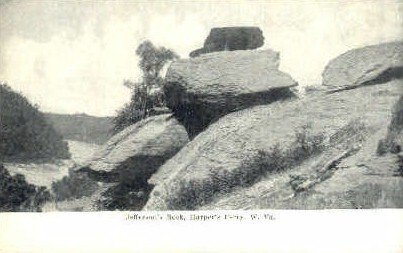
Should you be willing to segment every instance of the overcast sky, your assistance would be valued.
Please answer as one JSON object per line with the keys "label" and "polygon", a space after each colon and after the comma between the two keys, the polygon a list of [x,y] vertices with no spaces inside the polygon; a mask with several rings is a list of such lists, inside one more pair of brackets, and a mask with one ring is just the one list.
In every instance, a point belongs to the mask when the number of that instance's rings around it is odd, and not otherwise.
{"label": "overcast sky", "polygon": [[329,60],[351,48],[401,39],[403,31],[403,4],[396,1],[388,1],[345,3],[316,3],[296,1],[282,2],[261,2],[248,3],[244,1],[228,3],[163,2],[115,1],[46,1],[42,0],[18,1],[0,1],[0,80],[5,81],[13,88],[24,93],[31,101],[38,104],[42,110],[61,113],[85,113],[98,116],[113,115],[130,97],[130,91],[122,85],[124,79],[138,79],[140,75],[135,54],[136,46],[145,39],[149,39],[156,45],[171,48],[185,58],[189,52],[201,47],[211,27],[230,26],[260,26],[266,39],[263,48],[270,48],[280,52],[281,60],[280,69],[289,73],[302,85],[312,85],[321,83],[321,73]]}

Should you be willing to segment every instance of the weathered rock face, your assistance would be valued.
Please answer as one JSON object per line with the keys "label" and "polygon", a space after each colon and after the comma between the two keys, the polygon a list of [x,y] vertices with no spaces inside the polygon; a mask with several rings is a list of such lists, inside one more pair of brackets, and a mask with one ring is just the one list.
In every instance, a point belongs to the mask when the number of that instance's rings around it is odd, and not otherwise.
{"label": "weathered rock face", "polygon": [[377,155],[383,155],[387,153],[392,153],[396,154],[401,152],[403,148],[403,95],[399,100],[394,107],[392,114],[392,118],[390,124],[389,124],[387,133],[385,137],[379,141],[377,151]]}
{"label": "weathered rock face", "polygon": [[[402,194],[403,188],[403,155],[402,151],[378,155],[377,142],[386,135],[390,138],[390,130],[399,116],[399,107],[403,99],[401,95],[399,100],[389,116],[390,124],[376,125],[368,132],[361,133],[361,141],[353,140],[349,147],[344,145],[339,147],[335,146],[328,149],[320,155],[312,157],[289,172],[271,175],[249,188],[240,189],[227,197],[217,199],[215,202],[201,208],[205,209],[243,209],[256,208],[303,209],[342,208],[346,209],[367,208],[403,208],[403,198]],[[393,138],[389,139],[394,141],[398,145],[402,145],[401,139],[402,129],[393,128]],[[345,151],[340,150],[344,147]]]}
{"label": "weathered rock face", "polygon": [[163,114],[165,115],[152,116],[133,125],[125,129],[113,137],[98,151],[87,165],[81,167],[78,171],[87,173],[93,179],[97,181],[114,184],[106,195],[109,201],[107,209],[119,208],[126,209],[131,209],[131,206],[124,206],[130,199],[131,192],[142,195],[142,200],[146,199],[147,194],[151,189],[146,180],[168,159],[178,152],[188,141],[188,136],[184,127],[170,114]]}
{"label": "weathered rock face", "polygon": [[[224,116],[201,133],[177,154],[163,165],[148,182],[155,185],[144,210],[191,209],[218,209],[291,208],[282,203],[292,203],[293,199],[300,198],[301,192],[320,186],[321,182],[329,179],[341,163],[360,154],[365,146],[376,150],[378,138],[371,142],[371,138],[387,127],[390,121],[393,107],[403,92],[400,79],[388,83],[342,91],[330,94],[323,92],[298,100],[276,102],[269,105],[256,106]],[[385,201],[373,202],[376,207],[403,206],[402,198],[396,198],[394,203]],[[309,208],[318,208],[336,205],[331,204],[322,206],[315,199],[315,194],[312,194]],[[403,188],[403,178],[395,178],[393,182],[400,195]],[[341,178],[359,178],[364,172],[356,170],[359,175],[347,174]],[[393,198],[393,189],[386,187],[387,198]],[[378,188],[386,185],[388,180],[383,180]],[[295,204],[294,208],[307,208],[306,206]],[[343,191],[348,193],[348,185],[344,184]],[[386,165],[384,173],[391,172]],[[341,182],[335,177],[334,184]],[[293,173],[302,174],[292,178]],[[372,157],[376,156],[375,151],[370,153]],[[379,136],[385,137],[386,131]],[[361,166],[357,162],[354,166]]]}
{"label": "weathered rock face", "polygon": [[221,52],[204,55],[193,59],[178,60],[171,65],[167,72],[165,90],[167,101],[167,106],[174,111],[175,115],[185,126],[192,137],[216,119],[230,112],[256,105],[265,104],[293,96],[289,88],[298,85],[289,75],[278,70],[279,62],[279,54],[271,50],[264,51],[243,51]]}
{"label": "weathered rock face", "polygon": [[189,141],[185,130],[171,114],[162,114],[164,115],[152,116],[147,118],[125,129],[114,136],[96,152],[89,163],[85,167],[89,167],[91,170],[99,172],[112,172],[118,169],[118,166],[128,159],[138,156],[143,157],[168,157],[173,155]]}
{"label": "weathered rock face", "polygon": [[220,51],[246,50],[251,49],[255,49],[262,46],[264,43],[264,38],[261,30],[257,27],[224,27],[222,28],[215,28],[211,29],[210,33],[206,40],[205,39],[204,47],[196,50],[190,53],[190,57],[196,57],[203,54]]}
{"label": "weathered rock face", "polygon": [[329,62],[322,75],[323,79],[323,85],[333,88],[352,88],[361,85],[367,85],[385,82],[394,79],[403,78],[403,41],[399,41],[364,47],[351,50],[337,57]]}

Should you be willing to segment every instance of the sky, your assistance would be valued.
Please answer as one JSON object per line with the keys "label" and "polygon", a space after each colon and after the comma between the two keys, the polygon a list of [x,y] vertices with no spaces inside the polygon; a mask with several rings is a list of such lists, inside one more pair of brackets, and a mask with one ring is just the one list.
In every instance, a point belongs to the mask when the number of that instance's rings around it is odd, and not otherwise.
{"label": "sky", "polygon": [[163,46],[174,50],[183,58],[187,58],[190,51],[201,47],[211,28],[226,26],[257,26],[262,29],[266,44],[261,49],[271,49],[280,52],[280,70],[287,72],[302,86],[321,84],[321,72],[331,59],[353,48],[402,39],[403,29],[403,1],[351,1],[347,3],[338,2],[288,1],[199,1],[54,1],[40,0],[20,1],[0,0],[0,80],[7,83],[14,89],[21,92],[34,103],[38,104],[42,111],[60,113],[85,113],[97,116],[111,116],[130,99],[130,90],[123,85],[124,80],[139,80],[141,76],[135,51],[136,47],[144,40],[148,39],[158,46]]}

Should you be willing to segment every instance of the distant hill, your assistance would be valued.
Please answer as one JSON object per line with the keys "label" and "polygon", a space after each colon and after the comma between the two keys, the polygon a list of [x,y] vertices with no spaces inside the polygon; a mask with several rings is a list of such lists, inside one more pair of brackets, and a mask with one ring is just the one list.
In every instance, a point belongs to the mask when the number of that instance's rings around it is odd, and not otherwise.
{"label": "distant hill", "polygon": [[55,127],[56,131],[60,133],[64,138],[64,139],[80,141],[89,143],[102,144],[111,137],[111,130],[113,126],[112,117],[98,117],[92,116],[85,114],[61,114],[45,113],[45,118]]}
{"label": "distant hill", "polygon": [[10,161],[15,160],[23,161],[30,160],[62,158],[70,158],[67,144],[62,137],[45,118],[43,113],[38,110],[37,106],[32,105],[24,96],[17,92],[13,91],[10,87],[5,84],[0,84],[0,160]]}

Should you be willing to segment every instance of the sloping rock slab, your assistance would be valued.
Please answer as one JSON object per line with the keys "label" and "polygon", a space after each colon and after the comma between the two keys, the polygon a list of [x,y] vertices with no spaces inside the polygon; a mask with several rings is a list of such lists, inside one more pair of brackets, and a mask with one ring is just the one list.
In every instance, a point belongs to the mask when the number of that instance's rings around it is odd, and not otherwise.
{"label": "sloping rock slab", "polygon": [[175,115],[185,126],[192,137],[216,119],[230,112],[256,105],[265,104],[293,96],[289,88],[298,85],[289,75],[278,70],[279,62],[279,54],[271,50],[264,51],[244,51],[222,52],[205,55],[192,59],[179,60],[173,63],[168,70],[166,77],[165,93],[167,98],[167,106],[174,111]]}
{"label": "sloping rock slab", "polygon": [[[396,80],[388,83],[349,90],[331,94],[323,94],[299,100],[275,102],[269,105],[259,106],[232,113],[222,118],[210,126],[189,143],[176,155],[165,163],[150,179],[149,183],[156,185],[144,210],[199,209],[220,198],[230,197],[237,185],[242,188],[246,186],[242,181],[251,177],[255,179],[265,174],[247,162],[259,157],[259,151],[263,151],[273,154],[277,153],[277,157],[298,151],[296,144],[300,135],[296,134],[306,126],[310,126],[306,136],[323,136],[324,150],[334,147],[341,140],[350,140],[351,136],[339,133],[357,133],[360,140],[364,138],[389,124],[392,108],[403,92],[400,81]],[[261,194],[260,189],[254,189],[254,193],[247,197],[253,199]],[[234,187],[223,193],[222,189],[228,186]],[[348,146],[340,145],[340,149],[344,152]],[[351,127],[351,122],[360,121]],[[338,154],[330,152],[331,157]]]}
{"label": "sloping rock slab", "polygon": [[347,89],[362,85],[367,85],[385,82],[394,79],[403,78],[403,41],[398,41],[396,42],[385,43],[351,50],[337,57],[329,62],[322,74],[323,80],[323,85],[328,86],[332,89]]}
{"label": "sloping rock slab", "polygon": [[133,125],[128,127],[114,136],[94,154],[91,160],[85,165],[81,167],[79,171],[86,171],[98,181],[104,181],[106,182],[117,181],[116,175],[123,169],[128,170],[139,170],[148,171],[147,174],[151,174],[167,159],[171,157],[179,151],[188,141],[188,137],[185,128],[170,114],[162,114],[164,115],[152,116],[147,118]]}
{"label": "sloping rock slab", "polygon": [[203,54],[220,51],[247,50],[250,49],[255,49],[262,46],[264,43],[264,39],[263,34],[260,28],[256,27],[223,27],[221,28],[215,28],[211,29],[209,36],[205,39],[204,47],[196,50],[190,53],[190,57],[196,57]]}
{"label": "sloping rock slab", "polygon": [[[320,167],[322,161],[329,161],[328,151],[322,155],[313,157],[302,164],[291,170],[280,173],[270,175],[249,188],[243,188],[221,197],[217,198],[213,202],[202,207],[209,210],[219,209],[329,209],[342,208],[346,209],[367,208],[403,208],[403,202],[403,177],[398,175],[399,162],[397,154],[390,154],[380,157],[376,155],[376,142],[387,132],[385,127],[368,136],[359,146],[359,150],[346,156],[335,156],[341,159],[331,167]],[[299,191],[294,186],[295,178],[299,178]],[[339,154],[344,154],[350,149],[338,149]]]}

